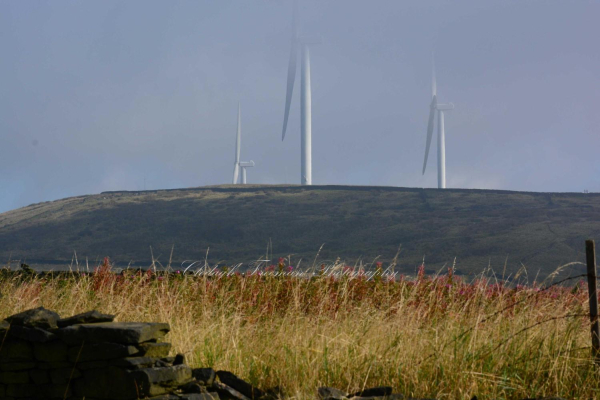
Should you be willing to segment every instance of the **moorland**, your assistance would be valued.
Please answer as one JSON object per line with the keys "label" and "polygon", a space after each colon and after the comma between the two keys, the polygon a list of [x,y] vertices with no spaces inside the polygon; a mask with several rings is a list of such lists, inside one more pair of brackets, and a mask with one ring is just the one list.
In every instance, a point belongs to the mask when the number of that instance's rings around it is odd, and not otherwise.
{"label": "moorland", "polygon": [[400,251],[397,261],[399,271],[414,274],[424,259],[428,274],[454,264],[457,274],[474,275],[489,267],[501,275],[527,274],[532,281],[537,276],[543,278],[559,266],[574,261],[584,261],[584,240],[600,234],[600,193],[544,193],[459,189],[438,190],[384,187],[336,186],[255,185],[239,186],[225,185],[186,189],[107,192],[95,195],[80,196],[36,204],[0,214],[0,261],[28,262],[34,268],[65,268],[77,257],[77,262],[95,264],[108,255],[119,268],[129,265],[146,268],[156,259],[160,265],[208,258],[211,263],[246,263],[259,259],[275,259],[291,255],[293,265],[311,266],[318,254],[318,262],[333,261],[341,256],[346,264],[355,265],[360,262],[389,261]]}

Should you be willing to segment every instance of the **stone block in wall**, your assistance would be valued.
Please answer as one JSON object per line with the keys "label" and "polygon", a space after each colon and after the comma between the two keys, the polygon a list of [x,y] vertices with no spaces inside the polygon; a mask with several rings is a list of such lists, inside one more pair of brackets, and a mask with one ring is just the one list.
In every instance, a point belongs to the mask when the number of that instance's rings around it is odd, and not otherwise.
{"label": "stone block in wall", "polygon": [[78,379],[72,383],[72,388],[75,395],[79,397],[102,399],[127,400],[140,398],[134,381],[127,373],[126,369],[110,366],[109,367],[98,369],[92,369],[83,371],[83,378]]}
{"label": "stone block in wall", "polygon": [[208,387],[212,386],[216,376],[214,369],[210,368],[197,368],[192,370],[192,375],[194,379]]}
{"label": "stone block in wall", "polygon": [[170,329],[168,324],[164,323],[108,322],[107,323],[87,324],[74,325],[63,328],[56,331],[63,341],[70,345],[77,345],[83,342],[88,343],[96,343],[109,342],[123,344],[138,344],[144,342],[160,340],[168,333]]}
{"label": "stone block in wall", "polygon": [[5,384],[25,384],[29,383],[29,375],[27,371],[0,371],[0,383]]}
{"label": "stone block in wall", "polygon": [[261,397],[265,394],[262,390],[253,386],[250,384],[239,378],[234,374],[228,371],[217,371],[216,374],[221,382],[230,387],[241,393],[245,396],[251,399],[257,399]]}
{"label": "stone block in wall", "polygon": [[81,372],[77,369],[73,367],[64,368],[56,369],[49,370],[50,379],[53,384],[65,384],[73,380],[82,376]]}
{"label": "stone block in wall", "polygon": [[56,361],[54,362],[38,362],[37,364],[37,368],[39,369],[46,370],[62,368],[67,368],[73,366],[73,364],[67,361]]}
{"label": "stone block in wall", "polygon": [[54,341],[46,343],[36,343],[34,346],[34,359],[45,362],[52,362],[65,361],[67,358],[67,352],[68,348],[66,344],[60,341]]}
{"label": "stone block in wall", "polygon": [[149,400],[218,400],[220,399],[219,395],[215,392],[211,393],[195,393],[185,394],[171,395],[171,394],[153,397]]}
{"label": "stone block in wall", "polygon": [[57,328],[57,322],[61,317],[55,312],[48,310],[43,307],[39,307],[37,308],[28,310],[14,315],[5,319],[13,326],[21,326],[34,327],[44,329],[48,329]]}
{"label": "stone block in wall", "polygon": [[36,386],[38,398],[47,399],[64,399],[72,396],[72,390],[70,384],[45,384]]}
{"label": "stone block in wall", "polygon": [[0,362],[9,362],[23,360],[33,360],[33,350],[32,346],[28,343],[24,341],[6,340],[0,348]]}
{"label": "stone block in wall", "polygon": [[28,370],[34,368],[36,365],[36,363],[32,361],[16,361],[14,362],[0,362],[0,371],[13,371]]}
{"label": "stone block in wall", "polygon": [[110,364],[121,367],[128,369],[137,369],[150,368],[155,366],[157,359],[150,357],[129,357],[115,360]]}
{"label": "stone block in wall", "polygon": [[38,394],[36,385],[26,384],[10,384],[6,386],[6,396],[8,397],[25,398],[29,398],[34,397]]}
{"label": "stone block in wall", "polygon": [[130,371],[123,368],[112,366],[106,368],[83,371],[83,379],[79,379],[73,382],[73,390],[75,395],[90,398],[123,400],[150,397],[166,394],[191,380],[191,370],[186,364],[163,368],[148,368]]}
{"label": "stone block in wall", "polygon": [[136,346],[139,350],[139,353],[135,356],[155,357],[160,358],[167,357],[171,349],[171,343],[159,343],[145,342],[147,343],[142,343]]}
{"label": "stone block in wall", "polygon": [[116,316],[107,314],[103,314],[95,310],[83,313],[67,318],[60,319],[56,322],[59,328],[65,327],[77,324],[95,323],[108,322],[112,322]]}
{"label": "stone block in wall", "polygon": [[219,382],[214,382],[213,387],[219,395],[219,397],[224,399],[231,400],[251,400],[251,399],[234,389],[224,384]]}
{"label": "stone block in wall", "polygon": [[48,371],[46,370],[33,369],[33,370],[28,371],[29,373],[30,381],[34,384],[38,385],[50,383],[50,379]]}
{"label": "stone block in wall", "polygon": [[8,332],[8,337],[10,338],[27,341],[28,342],[48,342],[56,339],[55,335],[50,332],[40,328],[23,326],[15,325],[11,325],[11,326]]}
{"label": "stone block in wall", "polygon": [[129,374],[135,381],[140,391],[140,397],[146,396],[151,397],[167,393],[188,382],[192,379],[191,368],[186,365],[178,365],[164,368],[150,368],[132,371]]}
{"label": "stone block in wall", "polygon": [[68,353],[68,360],[72,362],[80,362],[105,360],[128,357],[139,352],[136,347],[129,345],[124,345],[116,343],[92,343],[88,344],[84,343],[85,344],[69,348]]}
{"label": "stone block in wall", "polygon": [[103,360],[99,360],[101,361],[96,361],[78,362],[77,364],[77,368],[83,371],[85,370],[94,369],[98,369],[107,367],[109,365],[109,361]]}

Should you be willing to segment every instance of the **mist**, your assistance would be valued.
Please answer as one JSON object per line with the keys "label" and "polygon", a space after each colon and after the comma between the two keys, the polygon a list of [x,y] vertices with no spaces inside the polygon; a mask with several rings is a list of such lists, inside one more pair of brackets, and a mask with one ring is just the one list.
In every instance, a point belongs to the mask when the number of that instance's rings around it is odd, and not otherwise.
{"label": "mist", "polygon": [[[290,1],[88,1],[0,1],[0,190],[0,213],[37,202],[113,190],[167,189],[232,183],[238,101],[242,117],[242,160],[254,160],[257,166],[248,170],[248,183],[271,184],[300,182],[300,95],[297,75],[286,139],[281,138],[290,43],[292,6]],[[426,173],[421,175],[431,92],[431,53],[436,52],[438,100],[456,105],[445,117],[447,187],[559,192],[600,191],[599,145],[600,56],[598,49],[600,2],[485,1],[422,1],[300,0],[300,33],[321,37],[321,44],[311,48],[312,100],[313,184],[437,187],[434,140]]]}

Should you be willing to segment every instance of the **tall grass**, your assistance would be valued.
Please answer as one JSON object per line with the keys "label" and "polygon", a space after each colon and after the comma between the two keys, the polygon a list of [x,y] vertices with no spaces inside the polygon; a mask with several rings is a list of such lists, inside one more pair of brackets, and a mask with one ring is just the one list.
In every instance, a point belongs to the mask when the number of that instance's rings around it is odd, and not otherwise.
{"label": "tall grass", "polygon": [[172,331],[168,336],[176,352],[185,353],[188,364],[229,370],[263,388],[280,385],[289,395],[299,399],[314,398],[317,386],[328,385],[352,392],[365,387],[388,385],[404,395],[450,399],[484,398],[505,399],[558,395],[568,398],[594,399],[600,392],[600,378],[591,360],[589,322],[584,316],[587,311],[587,292],[579,285],[567,288],[558,286],[545,290],[532,286],[511,288],[485,278],[466,283],[449,273],[443,276],[429,277],[420,272],[414,279],[365,279],[360,276],[335,278],[322,276],[306,279],[290,276],[255,275],[190,276],[179,274],[159,276],[148,273],[116,275],[107,264],[93,273],[70,278],[24,277],[6,273],[0,277],[0,318],[40,305],[66,316],[92,309],[115,314],[120,321],[158,321],[170,323]]}

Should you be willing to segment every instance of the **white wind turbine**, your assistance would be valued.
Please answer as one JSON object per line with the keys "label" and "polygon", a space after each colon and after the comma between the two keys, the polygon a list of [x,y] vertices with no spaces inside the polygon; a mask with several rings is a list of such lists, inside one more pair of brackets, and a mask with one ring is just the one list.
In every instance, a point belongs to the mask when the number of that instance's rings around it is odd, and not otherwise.
{"label": "white wind turbine", "polygon": [[422,173],[425,173],[430,146],[433,132],[435,115],[437,111],[438,117],[438,189],[446,189],[445,151],[445,140],[444,117],[444,111],[448,111],[454,109],[453,103],[443,104],[437,102],[437,93],[435,67],[435,62],[432,58],[432,101],[430,105],[430,111],[427,131],[427,135],[425,155],[423,169]]}
{"label": "white wind turbine", "polygon": [[241,144],[241,111],[240,104],[238,104],[238,120],[236,141],[235,160],[234,165],[233,180],[233,184],[237,184],[239,180],[239,175],[240,167],[242,170],[242,184],[247,184],[247,178],[246,169],[250,167],[254,167],[255,165],[254,161],[244,162],[240,162]]}
{"label": "white wind turbine", "polygon": [[296,72],[298,45],[301,47],[301,185],[312,185],[312,137],[311,96],[310,56],[309,45],[321,43],[319,39],[315,38],[299,37],[297,30],[297,0],[295,0],[293,9],[291,51],[288,69],[286,99],[284,119],[282,133],[282,140],[284,140],[287,126]]}

